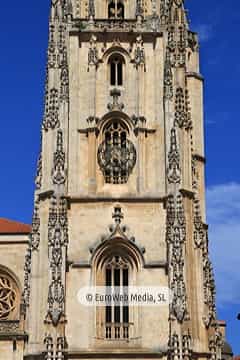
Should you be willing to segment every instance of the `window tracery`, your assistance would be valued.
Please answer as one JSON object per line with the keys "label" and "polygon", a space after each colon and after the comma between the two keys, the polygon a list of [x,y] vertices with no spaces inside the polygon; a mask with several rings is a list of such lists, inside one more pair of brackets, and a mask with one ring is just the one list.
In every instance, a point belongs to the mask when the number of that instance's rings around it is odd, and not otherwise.
{"label": "window tracery", "polygon": [[17,307],[17,287],[15,283],[12,278],[8,275],[4,273],[0,273],[0,320],[12,320]]}
{"label": "window tracery", "polygon": [[124,19],[124,5],[122,1],[118,0],[112,0],[109,2],[108,9],[108,18],[111,19]]}
{"label": "window tracery", "polygon": [[107,124],[103,132],[104,141],[100,145],[98,151],[98,162],[101,170],[104,176],[106,183],[119,184],[123,184],[127,182],[128,178],[132,171],[136,163],[136,151],[134,146],[132,142],[128,138],[128,129],[122,121],[115,119]]}

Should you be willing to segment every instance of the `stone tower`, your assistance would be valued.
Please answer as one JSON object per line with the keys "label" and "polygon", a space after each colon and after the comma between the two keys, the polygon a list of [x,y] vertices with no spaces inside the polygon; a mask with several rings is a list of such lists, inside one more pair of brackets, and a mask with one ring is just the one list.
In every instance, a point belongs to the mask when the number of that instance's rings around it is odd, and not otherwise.
{"label": "stone tower", "polygon": [[[22,307],[28,339],[24,358],[29,360],[98,359],[162,358],[175,360],[196,358],[218,360],[221,356],[221,337],[216,323],[214,278],[208,255],[207,226],[205,222],[204,147],[202,86],[203,80],[199,70],[198,36],[189,30],[188,21],[182,0],[52,0],[49,24],[49,39],[45,96],[45,109],[41,135],[42,142],[37,171],[33,225],[25,267],[24,301]],[[82,286],[108,285],[165,286],[172,290],[173,297],[171,305],[160,307],[87,307],[79,303],[77,293]]]}

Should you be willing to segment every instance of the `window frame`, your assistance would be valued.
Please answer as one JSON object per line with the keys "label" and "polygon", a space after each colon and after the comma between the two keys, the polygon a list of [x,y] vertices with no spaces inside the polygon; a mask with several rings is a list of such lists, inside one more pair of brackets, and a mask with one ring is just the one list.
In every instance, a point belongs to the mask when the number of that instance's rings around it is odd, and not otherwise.
{"label": "window frame", "polygon": [[[107,18],[110,20],[124,20],[125,16],[125,5],[123,0],[109,0],[107,6]],[[111,8],[114,9],[114,16],[111,16],[111,12],[110,14]],[[118,16],[118,11],[121,10],[122,10],[122,16]]]}
{"label": "window frame", "polygon": [[110,87],[113,88],[121,88],[124,86],[125,78],[125,60],[121,53],[112,53],[108,60],[108,82]]}
{"label": "window frame", "polygon": [[[130,310],[128,305],[118,304],[105,305],[105,338],[111,340],[128,340],[129,338],[130,315]],[[105,268],[105,284],[106,288],[110,287],[114,289],[120,290],[120,293],[127,293],[127,289],[129,285],[131,273],[130,269],[130,265],[128,261],[123,257],[118,255],[114,255],[109,262],[106,261],[104,268]]]}

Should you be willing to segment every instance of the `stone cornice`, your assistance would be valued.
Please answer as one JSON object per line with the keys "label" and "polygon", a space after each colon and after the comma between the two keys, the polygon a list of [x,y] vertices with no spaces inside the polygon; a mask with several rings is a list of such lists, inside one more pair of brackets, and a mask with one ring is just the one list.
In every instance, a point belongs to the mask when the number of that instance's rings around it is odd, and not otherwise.
{"label": "stone cornice", "polygon": [[88,196],[84,195],[82,196],[67,196],[66,198],[69,204],[74,203],[86,203],[107,202],[121,202],[142,203],[164,203],[166,198],[166,196],[138,196],[140,195],[132,196],[120,196],[116,197],[108,196]]}
{"label": "stone cornice", "polygon": [[144,351],[139,351],[136,349],[131,349],[124,351],[125,350],[114,351],[112,348],[111,351],[90,351],[92,352],[84,351],[71,351],[71,349],[67,351],[68,359],[73,359],[88,358],[97,359],[102,358],[100,359],[112,358],[125,359],[123,358],[142,359],[151,358],[149,359],[157,358],[161,358],[167,354],[167,350],[163,349],[163,350],[158,352]]}
{"label": "stone cornice", "polygon": [[[166,269],[168,265],[169,264],[165,261],[152,261],[154,262],[149,262],[144,264],[144,268],[148,269],[153,268],[162,268]],[[69,261],[68,264],[69,267],[74,268],[85,268],[89,269],[91,268],[91,264],[89,262],[79,261],[77,262]]]}

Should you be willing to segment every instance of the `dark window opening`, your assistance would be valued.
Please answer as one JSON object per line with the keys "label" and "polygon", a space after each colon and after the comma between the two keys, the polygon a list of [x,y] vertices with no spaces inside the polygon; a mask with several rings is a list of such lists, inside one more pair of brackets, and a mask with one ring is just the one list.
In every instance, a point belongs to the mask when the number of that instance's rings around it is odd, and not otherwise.
{"label": "dark window opening", "polygon": [[110,82],[111,86],[122,86],[123,84],[123,61],[121,57],[117,56],[110,60]]}
{"label": "dark window opening", "polygon": [[[105,308],[105,337],[108,339],[129,339],[129,308],[128,304],[118,301],[117,302],[115,298],[115,302],[107,305]],[[129,275],[128,264],[124,259],[119,256],[114,256],[111,260],[107,265],[105,275],[105,282],[106,286],[111,286],[115,289],[114,294],[118,294],[119,289],[122,294],[127,294],[128,292],[127,288],[129,284]],[[106,294],[109,294],[111,290],[107,288]]]}
{"label": "dark window opening", "polygon": [[117,0],[113,0],[109,3],[108,8],[108,18],[111,19],[124,19],[124,6],[122,2],[122,1]]}

